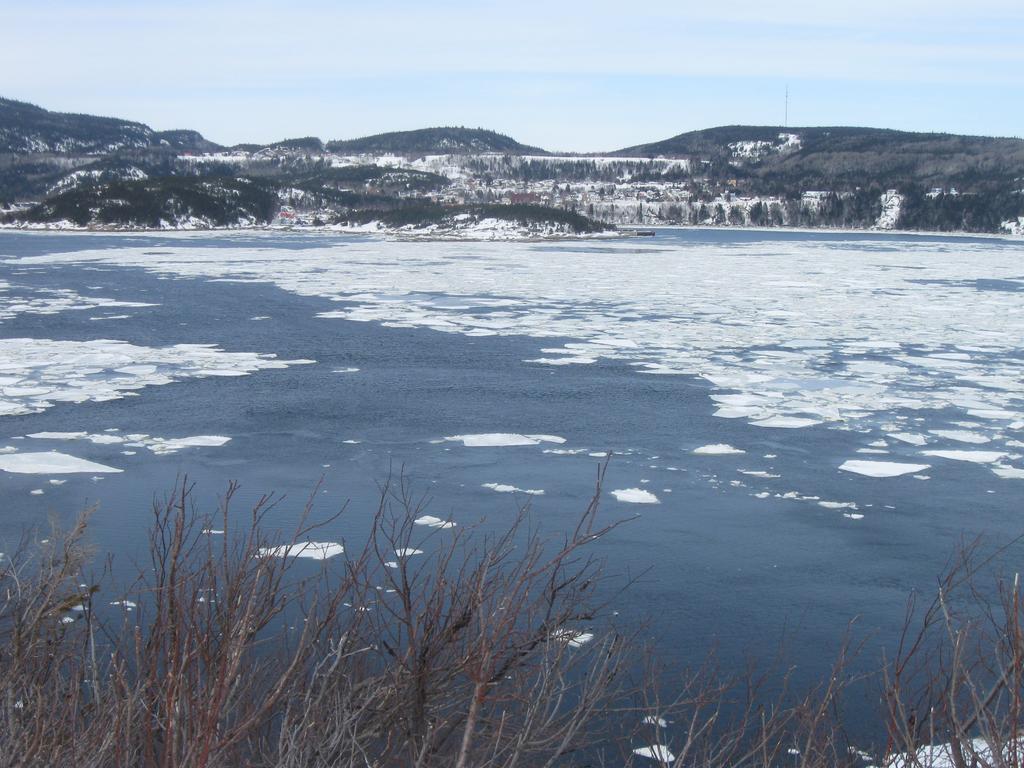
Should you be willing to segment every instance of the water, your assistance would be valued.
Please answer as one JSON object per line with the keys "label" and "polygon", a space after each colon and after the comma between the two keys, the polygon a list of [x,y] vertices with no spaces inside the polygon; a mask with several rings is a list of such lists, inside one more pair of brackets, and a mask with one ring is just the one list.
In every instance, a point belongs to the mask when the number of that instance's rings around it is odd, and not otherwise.
{"label": "water", "polygon": [[[371,238],[289,234],[173,236],[0,233],[0,338],[70,342],[26,370],[30,341],[2,347],[3,401],[38,411],[0,416],[0,444],[18,453],[55,450],[125,471],[97,476],[0,473],[0,551],[8,551],[25,527],[70,518],[94,503],[90,539],[125,569],[141,554],[152,502],[187,475],[210,510],[230,479],[241,481],[238,511],[268,491],[284,497],[267,522],[288,532],[318,481],[317,508],[327,515],[348,502],[347,512],[315,539],[359,540],[376,505],[379,482],[401,469],[431,498],[429,514],[498,528],[528,499],[546,531],[570,527],[592,494],[601,455],[611,450],[602,517],[633,520],[596,545],[616,580],[637,580],[612,606],[622,624],[640,625],[671,667],[696,662],[714,645],[728,664],[750,652],[771,654],[783,637],[806,682],[827,669],[851,618],[870,643],[864,657],[873,662],[901,624],[909,590],[930,590],[958,540],[982,534],[995,545],[1020,534],[1023,481],[999,476],[1020,469],[1023,437],[1024,244],[993,239],[709,231],[660,231],[653,242],[510,244],[398,243]],[[50,404],[21,382],[59,364],[84,371],[77,388],[113,387],[123,399]],[[165,456],[117,442],[23,438],[40,432],[230,437],[222,447],[192,447]],[[136,346],[129,374],[111,372],[103,356],[75,359],[73,351],[102,338]],[[444,437],[482,433],[558,436],[566,441],[513,447],[468,447]],[[873,477],[838,469],[849,460],[931,465],[897,477]],[[180,344],[216,344],[213,362],[192,363],[189,349],[156,360],[154,351]],[[209,368],[238,369],[237,352],[267,355],[249,375],[208,376]],[[634,488],[656,495],[659,504],[617,502],[608,491]],[[488,482],[545,492],[531,496],[496,493]],[[693,449],[721,443],[745,453],[701,455]],[[969,461],[925,454],[932,451],[970,451]],[[801,429],[756,425],[801,418]],[[98,298],[154,307],[96,306]],[[978,450],[1000,455],[979,462]]]}

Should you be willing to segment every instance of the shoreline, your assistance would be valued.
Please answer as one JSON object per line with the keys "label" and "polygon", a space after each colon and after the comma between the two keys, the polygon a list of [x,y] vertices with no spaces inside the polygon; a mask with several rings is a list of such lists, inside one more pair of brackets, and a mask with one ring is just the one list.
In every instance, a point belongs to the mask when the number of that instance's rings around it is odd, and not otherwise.
{"label": "shoreline", "polygon": [[646,229],[658,231],[665,230],[744,231],[770,233],[774,232],[789,233],[849,235],[875,235],[907,237],[972,238],[999,239],[1017,242],[1024,241],[1024,235],[1016,235],[1007,232],[1003,233],[925,230],[855,228],[809,227],[768,227],[738,226],[672,225],[647,225]]}
{"label": "shoreline", "polygon": [[650,238],[632,233],[639,231],[733,231],[759,233],[848,235],[865,235],[922,238],[953,238],[1003,240],[1016,243],[1024,241],[1024,236],[1010,233],[858,228],[808,227],[775,227],[688,225],[645,225],[599,233],[559,234],[525,234],[521,236],[499,237],[476,236],[472,233],[460,234],[456,231],[446,234],[437,232],[418,234],[414,231],[397,229],[366,230],[361,228],[313,227],[278,227],[270,225],[183,228],[67,226],[57,226],[44,224],[18,225],[0,224],[0,233],[14,232],[27,233],[120,235],[163,234],[167,235],[242,234],[248,233],[277,234],[374,236],[405,241],[470,242],[537,242],[575,240],[602,240]]}

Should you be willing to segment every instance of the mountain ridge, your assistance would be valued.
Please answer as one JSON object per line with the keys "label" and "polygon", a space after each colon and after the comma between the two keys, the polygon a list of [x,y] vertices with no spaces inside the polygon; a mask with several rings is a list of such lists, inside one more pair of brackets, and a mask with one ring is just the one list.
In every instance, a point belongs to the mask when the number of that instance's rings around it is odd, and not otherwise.
{"label": "mountain ridge", "polygon": [[[664,139],[601,152],[555,152],[541,147],[524,144],[510,136],[490,129],[459,126],[436,126],[325,141],[313,136],[288,138],[263,144],[249,142],[228,146],[217,144],[193,129],[156,130],[139,121],[80,113],[52,111],[31,103],[0,97],[0,152],[35,151],[27,141],[13,147],[9,141],[14,131],[36,129],[60,137],[66,143],[77,139],[83,144],[75,149],[89,148],[105,138],[122,139],[120,147],[167,146],[173,149],[210,151],[235,148],[256,149],[304,149],[318,151],[361,153],[428,153],[506,152],[510,154],[627,157],[685,157],[700,154],[713,147],[740,141],[772,141],[782,134],[800,135],[805,143],[820,147],[827,138],[859,151],[865,147],[849,146],[851,142],[900,140],[915,144],[946,141],[975,142],[1024,148],[1023,138],[930,131],[914,131],[866,126],[782,126],[733,124],[686,131]],[[94,131],[95,137],[82,136]],[[109,144],[101,148],[111,151]]]}
{"label": "mountain ridge", "polygon": [[509,136],[492,130],[480,128],[468,128],[461,126],[438,126],[411,130],[388,132],[345,140],[333,140],[326,143],[327,149],[334,152],[355,154],[378,153],[413,154],[460,154],[497,152],[524,155],[550,155],[547,150],[523,144]]}
{"label": "mountain ridge", "polygon": [[[70,220],[78,226],[190,221],[267,223],[284,210],[288,221],[388,220],[391,211],[406,210],[411,202],[441,206],[538,205],[574,213],[610,224],[915,228],[929,231],[1024,232],[1024,139],[847,126],[794,127],[730,125],[685,132],[669,138],[596,155],[556,154],[489,129],[451,126],[416,129],[326,142],[313,136],[223,147],[188,129],[157,131],[141,122],[52,111],[27,103],[0,98],[0,209],[6,222],[51,221]],[[279,205],[255,199],[253,189],[272,191]],[[208,187],[175,180],[206,178]]]}
{"label": "mountain ridge", "polygon": [[717,139],[719,144],[741,141],[774,140],[781,134],[799,135],[818,144],[825,138],[833,138],[837,141],[899,139],[914,143],[947,139],[955,139],[985,142],[1009,142],[1024,145],[1022,138],[929,131],[915,131],[867,126],[847,126],[837,125],[815,126],[777,126],[746,124],[730,124],[682,132],[666,139],[634,145],[610,152],[614,156],[666,154],[693,154]]}

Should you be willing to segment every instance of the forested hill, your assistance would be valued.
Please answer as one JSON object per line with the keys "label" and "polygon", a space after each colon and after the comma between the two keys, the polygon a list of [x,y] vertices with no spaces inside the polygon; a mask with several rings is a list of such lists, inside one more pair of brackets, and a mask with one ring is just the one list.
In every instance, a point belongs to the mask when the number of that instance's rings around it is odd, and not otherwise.
{"label": "forested hill", "polygon": [[1024,140],[856,127],[828,127],[726,126],[684,133],[662,141],[627,148],[612,154],[621,156],[693,158],[711,165],[729,165],[741,174],[752,177],[752,187],[760,191],[784,192],[790,187],[833,189],[876,184],[892,188],[904,183],[964,186],[1009,183],[1024,177]]}
{"label": "forested hill", "polygon": [[522,144],[510,137],[490,130],[459,127],[435,127],[416,130],[385,133],[356,139],[332,141],[326,145],[331,152],[353,154],[386,153],[407,155],[416,154],[467,154],[500,153],[515,155],[547,155],[546,150]]}
{"label": "forested hill", "polygon": [[196,131],[180,130],[159,132],[142,123],[115,118],[50,111],[28,103],[0,98],[0,153],[27,154],[92,155],[106,154],[123,150],[159,148],[182,150],[210,151],[219,147],[205,139]]}
{"label": "forested hill", "polygon": [[[681,134],[670,139],[598,155],[554,154],[482,128],[436,127],[327,142],[309,135],[270,143],[218,146],[193,130],[156,131],[141,122],[58,112],[0,97],[0,226],[253,226],[273,222],[285,226],[381,223],[388,226],[426,212],[425,226],[443,228],[473,220],[508,219],[480,213],[498,206],[545,208],[555,230],[569,225],[557,218],[567,211],[605,224],[867,228],[1024,234],[1024,140],[850,127],[725,126]],[[540,226],[531,218],[527,230]]]}

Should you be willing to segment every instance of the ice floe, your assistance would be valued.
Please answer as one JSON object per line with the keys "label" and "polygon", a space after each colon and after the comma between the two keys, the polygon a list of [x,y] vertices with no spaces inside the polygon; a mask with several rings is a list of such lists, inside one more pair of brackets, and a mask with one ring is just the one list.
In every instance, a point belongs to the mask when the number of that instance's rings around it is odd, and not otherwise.
{"label": "ice floe", "polygon": [[325,560],[344,553],[343,545],[333,542],[302,541],[271,547],[260,548],[259,554],[263,556],[286,558],[297,557],[319,560]]}
{"label": "ice floe", "polygon": [[950,450],[928,450],[922,452],[924,455],[937,457],[951,460],[971,462],[976,463],[994,463],[1006,456],[1006,452],[986,451]]}
{"label": "ice floe", "polygon": [[821,420],[801,417],[779,416],[775,416],[764,419],[750,422],[756,426],[762,427],[794,429],[812,426],[823,423]]}
{"label": "ice floe", "polygon": [[0,471],[23,474],[60,474],[83,473],[121,473],[123,469],[115,468],[54,451],[48,452],[31,452],[0,455]]}
{"label": "ice floe", "polygon": [[559,340],[538,344],[547,363],[586,363],[603,359],[622,360],[642,373],[702,376],[719,399],[717,416],[746,419],[763,427],[800,428],[820,423],[839,430],[898,411],[951,409],[986,422],[1024,422],[1024,360],[1017,354],[1024,329],[1017,291],[978,290],[977,279],[1012,280],[1019,276],[1019,251],[996,242],[959,241],[954,248],[938,240],[906,238],[895,248],[869,247],[856,240],[823,244],[817,239],[779,243],[694,244],[610,242],[586,254],[588,270],[579,270],[579,255],[573,248],[524,244],[393,242],[367,238],[344,245],[345,258],[339,258],[337,244],[293,249],[283,258],[281,248],[213,247],[183,240],[183,247],[154,255],[141,246],[76,251],[17,259],[22,266],[67,263],[132,266],[164,276],[270,282],[300,295],[325,297],[345,304],[321,316],[473,336],[514,335]]}
{"label": "ice floe", "polygon": [[537,445],[541,443],[550,443],[561,444],[565,442],[564,438],[551,435],[527,435],[512,433],[482,433],[478,434],[457,435],[445,437],[444,440],[452,442],[462,442],[465,447],[505,447]]}
{"label": "ice floe", "polygon": [[145,347],[117,340],[63,341],[26,338],[0,339],[0,416],[40,412],[58,403],[102,402],[121,398],[147,386],[161,385],[184,379],[231,375],[243,376],[265,369],[279,369],[313,361],[301,360],[279,360],[274,355],[245,352],[227,352],[212,344],[181,344],[165,347]]}
{"label": "ice floe", "polygon": [[[102,434],[90,434],[83,432],[40,432],[27,435],[28,438],[38,439],[72,441],[77,440],[84,440],[97,444],[118,444],[126,447],[145,448],[159,455],[172,454],[189,447],[221,447],[232,439],[226,436],[204,435],[176,438],[164,438],[135,433],[121,435],[108,433]],[[134,455],[134,452],[122,451],[125,455]]]}
{"label": "ice floe", "polygon": [[727,444],[709,444],[697,448],[693,450],[693,454],[704,455],[720,455],[745,454],[744,450],[736,448]]}
{"label": "ice floe", "polygon": [[886,435],[889,437],[905,443],[917,446],[922,446],[928,443],[928,439],[925,435],[909,433],[897,433],[893,432]]}
{"label": "ice floe", "polygon": [[959,442],[975,444],[984,444],[992,441],[988,436],[974,432],[962,430],[954,430],[932,429],[930,433],[943,438]]}
{"label": "ice floe", "polygon": [[413,521],[415,525],[423,526],[440,529],[448,529],[456,527],[456,523],[452,521],[447,521],[431,515],[424,515],[417,518]]}
{"label": "ice floe", "polygon": [[590,632],[567,629],[563,628],[555,631],[551,633],[550,638],[555,641],[564,642],[571,648],[580,648],[585,644],[593,640],[594,634]]}
{"label": "ice floe", "polygon": [[197,447],[219,447],[224,445],[232,439],[230,437],[213,435],[199,435],[190,437],[176,438],[155,438],[144,439],[139,442],[154,453],[163,454],[174,453],[184,448]]}
{"label": "ice floe", "polygon": [[[159,305],[151,303],[120,301],[108,298],[83,296],[74,291],[66,289],[34,288],[16,285],[0,280],[0,321],[11,319],[21,314],[51,315],[66,311],[76,311],[118,308],[147,308]],[[116,315],[108,315],[97,319],[117,319]]]}
{"label": "ice floe", "polygon": [[674,763],[676,757],[667,746],[658,744],[633,749],[633,754],[642,757],[650,759],[666,764]]}
{"label": "ice floe", "polygon": [[[913,768],[917,766],[924,768],[954,768],[963,762],[954,756],[952,747],[949,743],[920,746],[913,755],[903,752],[893,754],[887,757],[880,767],[872,764],[867,768]],[[963,745],[968,760],[974,765],[996,765],[1014,758],[1004,755],[995,759],[991,745],[982,737],[970,739],[968,743]],[[976,757],[970,757],[971,752]]]}
{"label": "ice floe", "polygon": [[653,725],[660,728],[665,728],[668,726],[668,722],[663,718],[658,716],[648,715],[641,720],[641,723],[647,725]]}
{"label": "ice floe", "polygon": [[1005,479],[1024,479],[1024,468],[1016,468],[1016,467],[1000,465],[992,468],[993,473],[999,477]]}
{"label": "ice floe", "polygon": [[535,490],[519,488],[511,485],[494,483],[483,483],[482,487],[501,493],[520,493],[528,495],[544,495],[544,490]]}
{"label": "ice floe", "polygon": [[784,493],[777,493],[773,495],[777,498],[805,501],[819,501],[821,496],[813,495],[806,495],[796,491],[789,491]]}
{"label": "ice floe", "polygon": [[839,466],[840,470],[877,478],[885,478],[920,472],[929,468],[930,464],[917,464],[860,460],[848,460]]}
{"label": "ice floe", "polygon": [[646,490],[637,488],[622,489],[612,490],[611,493],[616,500],[627,503],[646,504],[656,504],[660,503],[656,495]]}

